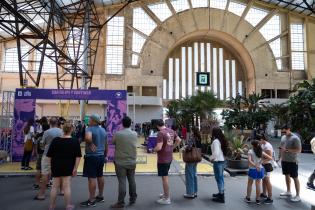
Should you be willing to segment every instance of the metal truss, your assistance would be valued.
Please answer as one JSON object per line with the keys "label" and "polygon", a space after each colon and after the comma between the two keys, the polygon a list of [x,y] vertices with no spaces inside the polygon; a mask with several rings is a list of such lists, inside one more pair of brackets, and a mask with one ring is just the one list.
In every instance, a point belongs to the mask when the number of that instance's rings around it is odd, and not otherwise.
{"label": "metal truss", "polygon": [[315,16],[315,0],[260,0],[260,1],[269,3],[280,7],[285,8],[294,12],[295,12],[309,16]]}
{"label": "metal truss", "polygon": [[[18,58],[20,83],[21,87],[30,86],[38,87],[41,79],[42,71],[45,67],[44,60],[49,59],[53,61],[56,65],[57,88],[77,88],[84,87],[86,88],[91,86],[95,65],[96,55],[99,43],[100,34],[102,29],[111,18],[101,23],[93,0],[69,0],[66,5],[62,0],[0,0],[0,28],[9,35],[10,39],[16,39]],[[27,53],[22,53],[21,45],[29,47]],[[133,1],[129,0],[115,15]],[[0,37],[4,40],[8,39],[5,37]]]}

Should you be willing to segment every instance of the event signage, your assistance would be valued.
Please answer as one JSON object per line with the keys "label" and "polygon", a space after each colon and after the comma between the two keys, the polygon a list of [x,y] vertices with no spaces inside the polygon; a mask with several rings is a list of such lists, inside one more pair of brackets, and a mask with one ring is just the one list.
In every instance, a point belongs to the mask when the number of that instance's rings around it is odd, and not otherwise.
{"label": "event signage", "polygon": [[112,138],[115,133],[123,128],[122,125],[122,120],[125,115],[126,117],[127,107],[127,90],[81,90],[59,89],[16,89],[15,95],[14,114],[13,136],[12,143],[12,157],[13,161],[19,161],[22,159],[24,147],[24,135],[23,131],[25,126],[29,120],[34,120],[36,113],[36,99],[65,100],[103,100],[107,102],[106,112],[106,116],[103,117],[107,119],[106,131],[107,129],[109,147],[108,154],[108,159],[113,161],[115,148],[112,144]]}

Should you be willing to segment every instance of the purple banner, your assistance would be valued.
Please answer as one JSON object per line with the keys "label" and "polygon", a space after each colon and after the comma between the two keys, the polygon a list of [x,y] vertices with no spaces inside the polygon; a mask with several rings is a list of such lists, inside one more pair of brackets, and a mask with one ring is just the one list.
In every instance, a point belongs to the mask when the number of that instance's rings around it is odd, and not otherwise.
{"label": "purple banner", "polygon": [[127,91],[123,90],[69,90],[47,89],[16,89],[15,98],[14,117],[13,138],[12,153],[13,161],[20,161],[23,155],[24,145],[24,136],[23,131],[24,127],[29,120],[34,120],[36,114],[35,109],[36,99],[48,99],[55,100],[59,99],[78,100],[102,100],[107,101],[107,128],[109,144],[109,160],[113,160],[115,148],[112,144],[112,138],[114,133],[122,129],[122,119],[126,114],[127,108],[127,104],[126,100],[127,96]]}
{"label": "purple banner", "polygon": [[80,90],[60,89],[16,89],[15,98],[18,99],[57,99],[80,100],[126,100],[127,94],[128,93],[124,90]]}
{"label": "purple banner", "polygon": [[107,101],[107,124],[108,140],[109,144],[108,151],[108,158],[111,162],[114,158],[115,147],[116,146],[112,145],[112,140],[113,136],[115,133],[123,128],[122,124],[122,120],[125,115],[126,117],[127,108],[127,104],[126,100],[113,100],[111,101]]}
{"label": "purple banner", "polygon": [[34,99],[17,99],[15,100],[14,113],[13,135],[12,148],[12,153],[13,161],[21,161],[23,155],[24,149],[24,135],[23,130],[25,126],[29,120],[34,120],[35,116],[35,103],[36,103]]}

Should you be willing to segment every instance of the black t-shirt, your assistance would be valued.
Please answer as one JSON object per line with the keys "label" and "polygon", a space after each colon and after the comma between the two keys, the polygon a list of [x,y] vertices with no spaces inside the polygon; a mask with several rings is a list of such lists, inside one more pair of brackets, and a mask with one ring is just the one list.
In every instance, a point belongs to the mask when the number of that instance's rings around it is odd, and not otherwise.
{"label": "black t-shirt", "polygon": [[52,142],[49,148],[47,155],[47,157],[51,157],[51,168],[53,177],[64,176],[70,176],[72,173],[76,158],[82,156],[81,151],[80,145],[78,141],[72,138],[68,138],[56,137]]}

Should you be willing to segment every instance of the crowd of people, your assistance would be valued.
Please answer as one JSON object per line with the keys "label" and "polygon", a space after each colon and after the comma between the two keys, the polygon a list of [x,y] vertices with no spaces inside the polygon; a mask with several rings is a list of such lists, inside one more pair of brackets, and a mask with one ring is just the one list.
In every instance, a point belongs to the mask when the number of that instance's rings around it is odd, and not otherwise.
{"label": "crowd of people", "polygon": [[[63,195],[66,203],[66,210],[73,210],[74,206],[71,200],[71,177],[76,176],[79,164],[82,157],[80,143],[85,141],[85,151],[83,169],[83,176],[88,178],[88,199],[79,205],[83,207],[96,206],[99,202],[104,202],[104,183],[103,168],[107,161],[108,145],[108,135],[97,114],[92,114],[89,119],[89,123],[84,130],[84,136],[75,134],[77,129],[72,123],[53,117],[49,119],[41,118],[39,129],[34,129],[33,121],[29,121],[24,129],[25,139],[25,145],[23,159],[21,164],[22,170],[28,170],[32,151],[37,155],[35,183],[34,188],[39,190],[34,200],[45,200],[46,190],[50,185],[50,179],[52,179],[49,210],[55,209],[57,193]],[[122,120],[123,129],[114,134],[112,142],[115,147],[114,163],[118,184],[118,199],[110,208],[124,208],[126,205],[125,200],[127,179],[129,184],[129,205],[135,204],[138,197],[135,178],[137,152],[138,132],[131,130],[132,120],[126,115]],[[267,137],[264,133],[259,133],[251,142],[251,148],[248,153],[249,168],[247,190],[244,201],[251,202],[252,186],[255,182],[256,189],[255,204],[273,204],[271,176],[273,170],[274,150]],[[157,143],[154,149],[157,155],[157,162],[158,176],[161,177],[163,191],[156,202],[165,205],[172,204],[171,199],[168,174],[173,160],[174,149],[182,142],[188,147],[201,147],[201,135],[199,129],[194,127],[181,139],[177,131],[167,127],[162,119],[155,123],[158,131]],[[292,202],[300,202],[300,186],[298,176],[298,155],[301,151],[301,141],[298,136],[292,133],[289,124],[282,127],[283,134],[279,148],[279,156],[277,161],[281,162],[283,175],[284,174],[287,188],[286,192],[281,193],[280,196],[285,197],[292,196],[291,189],[291,178],[295,185],[296,195],[290,198]],[[218,191],[212,195],[213,202],[225,203],[225,193],[224,170],[229,152],[229,144],[222,130],[218,127],[213,127],[211,133],[211,149],[212,153],[210,160],[213,164],[214,173]],[[198,191],[197,162],[187,162],[185,166],[186,190],[183,198],[192,199],[198,198]],[[315,175],[315,170],[309,181],[308,186],[312,188]]]}

